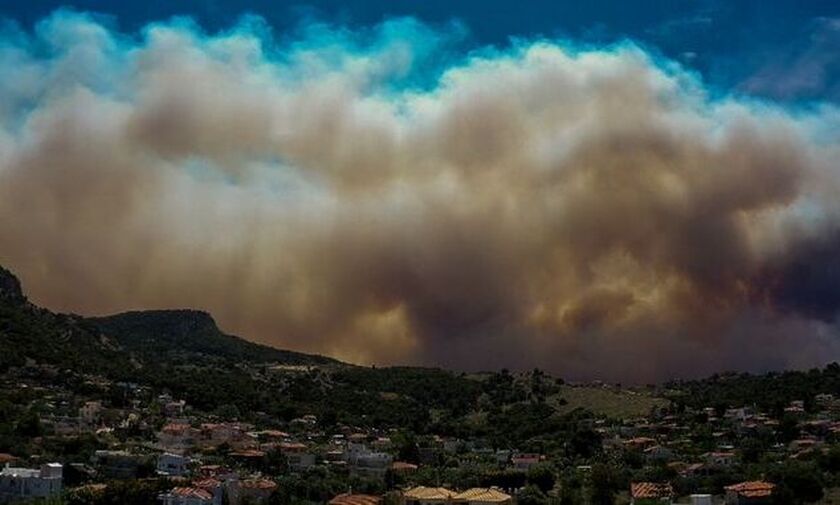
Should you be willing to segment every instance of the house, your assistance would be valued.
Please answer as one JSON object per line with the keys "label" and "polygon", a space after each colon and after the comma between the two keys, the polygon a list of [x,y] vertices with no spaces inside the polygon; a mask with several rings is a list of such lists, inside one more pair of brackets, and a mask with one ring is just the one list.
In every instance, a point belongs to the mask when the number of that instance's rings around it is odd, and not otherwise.
{"label": "house", "polygon": [[239,488],[242,501],[253,503],[260,503],[268,499],[277,488],[278,487],[275,482],[265,479],[249,479],[240,481]]}
{"label": "house", "polygon": [[186,405],[186,401],[182,400],[176,401],[170,401],[166,403],[163,407],[164,414],[168,417],[172,417],[183,416]]}
{"label": "house", "polygon": [[265,458],[266,454],[264,451],[251,449],[247,449],[245,450],[235,451],[228,454],[230,458],[234,459],[240,463],[253,466],[253,465],[257,465]]}
{"label": "house", "polygon": [[624,446],[627,450],[636,451],[643,451],[649,447],[656,445],[656,440],[652,438],[648,437],[636,437],[631,439],[624,441]]}
{"label": "house", "polygon": [[747,481],[725,487],[726,501],[727,505],[754,505],[770,503],[775,486],[774,484],[762,481]]}
{"label": "house", "polygon": [[406,462],[396,461],[391,464],[391,470],[396,473],[403,474],[413,473],[418,469],[418,465]]}
{"label": "house", "polygon": [[671,504],[674,496],[674,492],[670,483],[638,482],[636,483],[631,483],[631,504],[638,505]]}
{"label": "house", "polygon": [[0,502],[25,501],[55,497],[62,493],[63,467],[58,463],[48,463],[37,469],[19,468],[7,466],[0,472]]}
{"label": "house", "polygon": [[800,439],[791,441],[788,447],[788,451],[793,453],[811,450],[818,447],[822,445],[821,441],[811,438]]}
{"label": "house", "polygon": [[646,460],[650,462],[661,461],[670,461],[674,458],[674,454],[672,450],[668,448],[661,445],[653,445],[644,450],[644,456]]}
{"label": "house", "polygon": [[512,497],[496,488],[471,488],[454,496],[454,501],[468,505],[479,505],[492,504],[507,505],[512,503]]}
{"label": "house", "polygon": [[678,471],[679,475],[683,477],[690,477],[707,476],[712,475],[716,469],[705,463],[694,463],[688,465],[683,469]]}
{"label": "house", "polygon": [[82,424],[86,426],[91,426],[97,423],[100,418],[102,410],[102,404],[98,401],[89,401],[84,403],[82,407],[79,408],[79,419]]}
{"label": "house", "polygon": [[394,458],[389,454],[385,453],[373,452],[357,457],[352,469],[355,474],[372,477],[384,477]]}
{"label": "house", "polygon": [[713,505],[712,495],[708,494],[691,494],[690,497],[690,505]]}
{"label": "house", "polygon": [[393,458],[390,454],[381,452],[371,452],[365,445],[352,443],[348,445],[348,449],[345,455],[347,462],[352,468],[353,472],[359,475],[375,477],[384,477],[392,462]]}
{"label": "house", "polygon": [[381,497],[370,495],[345,493],[336,496],[329,501],[327,505],[381,505],[383,501]]}
{"label": "house", "polygon": [[434,505],[447,503],[451,502],[456,493],[448,489],[441,487],[431,487],[419,486],[407,490],[402,493],[401,503],[405,505]]}
{"label": "house", "polygon": [[715,452],[709,452],[704,455],[707,465],[713,468],[727,468],[735,464],[736,458],[736,454],[731,451],[719,451]]}
{"label": "house", "polygon": [[299,443],[280,443],[280,452],[285,456],[291,470],[296,471],[304,470],[310,468],[315,465],[316,459],[314,453],[308,452],[308,448],[305,444]]}
{"label": "house", "polygon": [[203,489],[213,495],[214,501],[218,500],[220,505],[226,497],[226,502],[232,505],[236,505],[240,503],[241,493],[239,476],[235,473],[219,467],[218,471],[212,470],[208,472],[199,471],[205,477],[193,482],[193,487]]}
{"label": "house", "polygon": [[249,433],[247,429],[251,426],[246,426],[239,423],[205,423],[200,425],[200,432],[202,441],[212,446],[217,446],[223,444],[227,444],[239,447],[256,443],[259,437],[258,433]]}
{"label": "house", "polygon": [[196,442],[199,432],[188,424],[182,423],[170,423],[163,427],[157,436],[161,445],[168,448],[177,449],[184,449],[192,447]]}
{"label": "house", "polygon": [[125,451],[101,450],[96,450],[92,456],[91,461],[103,477],[110,479],[129,479],[137,477],[138,471],[145,458]]}
{"label": "house", "polygon": [[158,501],[160,501],[165,505],[221,505],[219,503],[214,502],[214,496],[209,492],[203,489],[195,487],[175,487],[169,491],[158,495]]}
{"label": "house", "polygon": [[186,475],[189,470],[190,459],[182,455],[170,453],[164,453],[158,457],[156,469],[159,475],[174,477],[181,477]]}
{"label": "house", "polygon": [[442,447],[433,446],[429,447],[418,447],[418,459],[421,464],[428,465],[434,465],[438,464],[441,460],[443,452]]}
{"label": "house", "polygon": [[517,470],[527,471],[534,466],[540,463],[542,459],[541,455],[537,454],[516,454],[511,458],[511,462],[514,468]]}
{"label": "house", "polygon": [[208,478],[193,482],[193,487],[204,490],[212,495],[214,505],[222,505],[224,499],[225,491],[224,483],[219,480],[212,478]]}

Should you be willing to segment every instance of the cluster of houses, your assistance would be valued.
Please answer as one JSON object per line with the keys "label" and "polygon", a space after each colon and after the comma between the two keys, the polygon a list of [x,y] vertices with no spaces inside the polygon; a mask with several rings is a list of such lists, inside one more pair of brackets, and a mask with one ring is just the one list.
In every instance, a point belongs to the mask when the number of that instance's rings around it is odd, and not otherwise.
{"label": "cluster of houses", "polygon": [[[260,486],[253,485],[246,487],[247,483],[240,483],[238,487],[232,487],[229,483],[211,478],[197,481],[191,487],[176,487],[158,497],[164,505],[221,505],[223,498],[233,505],[240,503],[245,499],[250,503],[266,498],[274,489],[267,480]],[[458,493],[442,487],[424,487],[420,486],[397,493],[396,498],[401,505],[511,505],[513,497],[496,488],[472,488]],[[336,496],[328,501],[329,505],[381,505],[384,500],[383,496],[363,494],[345,493]]]}
{"label": "cluster of houses", "polygon": [[[251,424],[195,412],[185,401],[163,394],[139,400],[140,386],[126,385],[127,400],[120,409],[108,408],[99,400],[56,399],[54,410],[43,415],[40,421],[52,436],[90,434],[109,440],[108,449],[95,451],[90,460],[47,464],[34,469],[12,466],[10,456],[0,473],[0,503],[53,496],[62,492],[65,474],[88,476],[91,482],[159,476],[174,480],[177,485],[158,497],[163,505],[208,505],[260,503],[277,491],[277,485],[258,465],[270,455],[280,454],[289,472],[304,472],[316,466],[339,470],[348,475],[383,481],[388,473],[410,474],[422,466],[437,466],[446,458],[463,463],[488,460],[497,468],[525,472],[548,459],[545,455],[493,448],[485,440],[463,440],[450,437],[431,437],[419,446],[412,463],[397,460],[391,430],[347,426],[325,434],[315,416],[307,415],[281,425],[268,421]],[[704,477],[721,473],[744,463],[739,441],[744,436],[779,432],[779,419],[749,407],[724,409],[711,408],[675,415],[662,412],[643,418],[619,422],[590,418],[580,420],[580,427],[598,432],[607,455],[632,454],[648,465],[666,465],[683,478]],[[784,415],[797,420],[797,438],[771,448],[778,460],[805,458],[840,440],[840,400],[829,394],[815,397],[817,412],[806,412],[804,401],[795,401],[784,407]],[[491,488],[452,489],[418,486],[397,492],[403,505],[436,505],[446,503],[469,505],[512,503],[514,490]],[[765,481],[748,481],[725,487],[723,498],[698,493],[682,499],[693,505],[712,505],[724,500],[729,505],[757,505],[771,501],[775,485]],[[634,482],[628,492],[634,505],[674,503],[677,498],[670,482]],[[382,502],[381,496],[346,493],[333,498],[331,505],[374,505]],[[713,446],[699,451],[692,440],[696,426],[685,420],[700,417],[714,440]],[[121,429],[138,433],[130,443],[120,442],[113,434]]]}
{"label": "cluster of houses", "polygon": [[10,503],[16,501],[21,501],[37,499],[48,499],[60,495],[63,485],[62,475],[64,467],[58,463],[47,463],[37,469],[13,467],[7,462],[5,467],[0,472],[0,503]]}
{"label": "cluster of houses", "polygon": [[258,477],[242,479],[238,473],[217,465],[205,465],[200,468],[196,477],[191,482],[187,481],[158,496],[159,501],[166,505],[221,505],[225,503],[232,505],[237,505],[241,503],[260,503],[268,499],[278,486],[274,481]]}
{"label": "cluster of houses", "polygon": [[[780,423],[778,419],[749,407],[724,409],[705,408],[700,412],[687,412],[682,419],[673,415],[657,416],[615,426],[597,428],[603,438],[603,447],[607,452],[636,454],[648,465],[666,465],[682,478],[700,478],[722,474],[744,463],[739,441],[746,437],[769,434],[771,439],[780,432]],[[831,395],[817,395],[816,400],[816,412],[806,413],[804,401],[793,401],[783,409],[785,418],[796,420],[795,426],[798,437],[785,443],[778,442],[769,449],[769,457],[778,462],[809,458],[826,450],[829,445],[840,440],[840,401]],[[772,503],[775,484],[758,480],[738,483],[724,487],[724,496],[719,498],[728,505],[758,505]],[[638,482],[631,485],[630,494],[633,505],[672,504],[676,498],[671,484],[666,482]],[[698,454],[691,437],[694,426],[680,421],[701,414],[715,442],[716,449]],[[692,505],[708,505],[721,502],[706,494],[696,494],[687,497]]]}
{"label": "cluster of houses", "polygon": [[[727,505],[768,505],[772,502],[775,485],[771,483],[762,481],[747,481],[736,484],[726,486],[724,500]],[[673,488],[669,483],[639,482],[631,484],[630,494],[632,505],[674,505],[675,494]],[[709,494],[691,494],[687,505],[714,505],[713,496]]]}

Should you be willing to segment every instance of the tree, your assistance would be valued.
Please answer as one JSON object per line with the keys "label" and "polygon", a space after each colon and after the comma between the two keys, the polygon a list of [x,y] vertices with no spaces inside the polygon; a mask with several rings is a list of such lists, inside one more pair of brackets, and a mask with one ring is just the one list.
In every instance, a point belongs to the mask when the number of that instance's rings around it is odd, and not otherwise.
{"label": "tree", "polygon": [[43,429],[41,425],[39,416],[35,411],[30,409],[18,420],[16,427],[16,431],[19,436],[30,438],[41,436],[43,433]]}
{"label": "tree", "polygon": [[779,436],[782,442],[786,443],[799,438],[800,432],[798,425],[798,421],[793,415],[784,415],[780,421],[779,430]]}
{"label": "tree", "polygon": [[840,447],[836,446],[832,446],[831,449],[820,458],[820,467],[829,472],[835,474],[840,473]]}
{"label": "tree", "polygon": [[577,487],[570,482],[565,482],[560,486],[559,501],[559,505],[579,505],[582,501],[580,487]]}
{"label": "tree", "polygon": [[392,440],[397,450],[397,458],[401,461],[417,464],[420,456],[419,451],[419,447],[417,443],[416,438],[412,432],[400,432],[395,435]]}
{"label": "tree", "polygon": [[518,505],[546,505],[548,502],[548,498],[536,485],[528,485],[518,494],[517,501]]}
{"label": "tree", "polygon": [[579,429],[574,432],[569,442],[569,450],[572,456],[580,456],[584,458],[591,458],[601,447],[602,439],[597,433],[590,429]]}
{"label": "tree", "polygon": [[603,463],[599,463],[592,466],[590,477],[590,487],[589,491],[590,501],[591,505],[614,505],[615,485],[612,469]]}
{"label": "tree", "polygon": [[530,468],[526,478],[529,485],[535,485],[541,492],[546,493],[554,488],[555,482],[555,472],[553,466],[547,463],[540,463]]}
{"label": "tree", "polygon": [[819,469],[813,464],[789,463],[782,468],[775,477],[778,482],[778,489],[776,490],[780,496],[785,496],[789,494],[794,497],[793,503],[812,503],[821,500],[824,495]]}

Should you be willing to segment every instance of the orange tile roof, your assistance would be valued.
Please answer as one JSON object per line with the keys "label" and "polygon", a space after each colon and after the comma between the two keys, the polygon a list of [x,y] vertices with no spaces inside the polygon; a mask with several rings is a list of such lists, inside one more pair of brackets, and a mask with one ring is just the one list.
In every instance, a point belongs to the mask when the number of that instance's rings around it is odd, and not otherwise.
{"label": "orange tile roof", "polygon": [[458,501],[493,503],[501,503],[511,501],[511,496],[495,488],[472,488],[456,495],[454,499]]}
{"label": "orange tile roof", "polygon": [[353,494],[344,493],[336,496],[327,503],[330,505],[378,505],[382,503],[382,498],[373,495]]}
{"label": "orange tile roof", "polygon": [[289,433],[277,430],[265,430],[258,433],[267,437],[274,438],[286,438],[290,436]]}
{"label": "orange tile roof", "polygon": [[771,495],[775,488],[775,484],[762,481],[748,481],[737,484],[724,487],[727,492],[733,492],[740,496],[748,498],[766,497]]}
{"label": "orange tile roof", "polygon": [[212,478],[208,478],[193,482],[194,487],[205,489],[214,489],[222,485],[219,480]]}
{"label": "orange tile roof", "polygon": [[674,492],[671,484],[667,483],[640,482],[636,483],[631,483],[631,496],[636,499],[657,498],[666,498],[673,497]]}
{"label": "orange tile roof", "polygon": [[197,488],[185,487],[176,487],[171,490],[171,493],[177,496],[184,497],[191,497],[198,498],[204,500],[212,500],[213,496],[205,490]]}
{"label": "orange tile roof", "polygon": [[161,431],[167,433],[182,433],[187,431],[192,427],[188,424],[176,423],[171,423],[164,426]]}
{"label": "orange tile roof", "polygon": [[241,482],[241,487],[251,489],[272,490],[278,487],[276,483],[272,481],[265,479],[249,479]]}
{"label": "orange tile roof", "polygon": [[257,450],[249,449],[238,451],[229,453],[229,455],[233,457],[250,458],[260,458],[265,456],[265,452]]}
{"label": "orange tile roof", "polygon": [[435,501],[447,501],[456,495],[456,493],[448,489],[441,487],[432,487],[418,486],[405,491],[404,491],[403,496],[408,499],[412,500]]}
{"label": "orange tile roof", "polygon": [[307,445],[302,443],[297,442],[291,443],[281,443],[280,446],[281,450],[293,452],[298,452],[303,451],[307,449]]}

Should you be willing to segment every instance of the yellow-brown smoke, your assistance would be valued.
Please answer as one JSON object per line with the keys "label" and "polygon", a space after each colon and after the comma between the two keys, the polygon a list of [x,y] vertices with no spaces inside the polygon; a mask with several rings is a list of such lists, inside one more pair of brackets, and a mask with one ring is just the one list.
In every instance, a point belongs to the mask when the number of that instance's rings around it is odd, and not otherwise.
{"label": "yellow-brown smoke", "polygon": [[[227,331],[276,346],[323,353],[358,362],[434,364],[466,369],[540,366],[569,377],[642,381],[736,368],[755,369],[810,366],[840,357],[835,320],[840,294],[840,236],[837,232],[838,111],[830,105],[798,112],[746,99],[709,97],[699,80],[670,62],[658,62],[633,45],[577,52],[562,44],[537,42],[465,59],[443,71],[433,85],[407,85],[421,42],[391,37],[351,50],[334,41],[278,47],[248,26],[210,37],[178,23],[149,27],[141,40],[125,39],[84,16],[54,16],[30,41],[3,50],[0,119],[0,262],[18,272],[34,301],[61,310],[93,315],[140,308],[191,307],[210,311]],[[31,46],[52,43],[46,56]]]}

